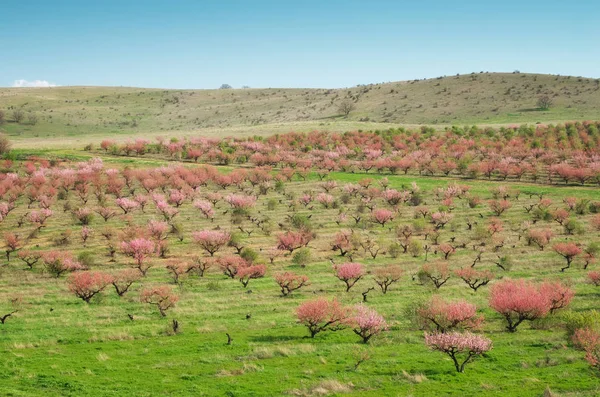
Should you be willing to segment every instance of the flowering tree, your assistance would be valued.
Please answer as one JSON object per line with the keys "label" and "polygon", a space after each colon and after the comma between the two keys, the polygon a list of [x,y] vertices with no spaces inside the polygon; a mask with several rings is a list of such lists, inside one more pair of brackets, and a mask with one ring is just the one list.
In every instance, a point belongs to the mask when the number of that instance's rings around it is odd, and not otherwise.
{"label": "flowering tree", "polygon": [[195,264],[185,263],[186,262],[181,262],[177,260],[167,264],[165,267],[171,274],[173,278],[174,283],[180,285],[183,277],[195,269]]}
{"label": "flowering tree", "polygon": [[140,280],[141,276],[140,272],[135,269],[123,269],[114,275],[111,283],[115,289],[118,296],[121,297],[128,292],[133,283]]}
{"label": "flowering tree", "polygon": [[591,283],[596,286],[600,286],[600,271],[590,271],[587,276]]}
{"label": "flowering tree", "polygon": [[256,203],[256,197],[252,196],[233,194],[231,194],[225,197],[225,201],[235,210],[242,211],[246,211],[252,208]]}
{"label": "flowering tree", "polygon": [[394,219],[394,212],[387,209],[381,208],[379,208],[372,211],[372,220],[377,223],[379,224],[383,227],[387,223]]}
{"label": "flowering tree", "polygon": [[113,277],[109,274],[103,272],[93,271],[84,271],[82,272],[77,272],[70,275],[67,280],[69,290],[87,303],[96,295],[102,291],[114,281]]}
{"label": "flowering tree", "polygon": [[500,216],[513,205],[507,200],[490,200],[488,203],[490,208],[495,215],[499,217]]}
{"label": "flowering tree", "polygon": [[492,349],[492,344],[491,340],[483,336],[470,333],[449,332],[451,333],[439,333],[429,334],[425,333],[425,342],[427,346],[433,350],[437,350],[446,354],[451,358],[455,366],[457,372],[463,373],[466,364],[473,360],[474,357],[486,353]]}
{"label": "flowering tree", "polygon": [[352,238],[352,233],[349,231],[340,231],[336,233],[336,234],[332,243],[332,251],[340,251],[340,256],[344,256],[353,249]]}
{"label": "flowering tree", "polygon": [[140,295],[140,302],[149,304],[156,305],[161,315],[164,317],[166,316],[166,311],[171,308],[174,307],[179,298],[176,294],[174,294],[170,287],[166,286],[158,286],[144,289]]}
{"label": "flowering tree", "polygon": [[281,250],[288,251],[291,253],[295,250],[304,246],[307,246],[309,242],[313,239],[312,233],[305,230],[299,231],[288,231],[279,235],[278,240],[277,248]]}
{"label": "flowering tree", "polygon": [[41,258],[47,271],[52,275],[57,278],[65,273],[85,269],[82,265],[72,257],[70,253],[62,251],[52,250],[42,253]]}
{"label": "flowering tree", "polygon": [[129,241],[125,241],[121,243],[121,251],[127,256],[133,258],[135,262],[135,266],[144,277],[151,266],[148,262],[148,258],[155,252],[155,245],[153,241],[143,238],[137,238]]}
{"label": "flowering tree", "polygon": [[213,206],[211,202],[206,200],[196,200],[193,204],[195,208],[196,208],[208,219],[209,219],[213,220],[215,214]]}
{"label": "flowering tree", "polygon": [[417,275],[420,281],[424,285],[433,284],[437,290],[442,286],[448,281],[451,276],[451,273],[447,262],[441,261],[435,261],[437,262],[427,263],[423,265]]}
{"label": "flowering tree", "polygon": [[548,245],[553,236],[552,230],[548,229],[528,229],[526,235],[528,245],[535,244],[543,251],[546,245]]}
{"label": "flowering tree", "polygon": [[348,321],[353,330],[353,332],[359,336],[365,344],[374,336],[388,329],[385,319],[374,310],[362,304],[356,306],[354,314]]}
{"label": "flowering tree", "polygon": [[432,222],[436,229],[439,229],[444,228],[445,225],[452,220],[453,216],[453,215],[447,212],[435,212],[430,215],[431,219],[431,224]]}
{"label": "flowering tree", "polygon": [[558,281],[546,281],[541,283],[539,287],[541,294],[547,299],[549,308],[549,313],[552,314],[558,310],[567,307],[572,300],[575,294],[574,290],[568,286]]}
{"label": "flowering tree", "polygon": [[438,246],[439,251],[443,254],[444,260],[448,260],[450,256],[456,252],[456,249],[451,244],[447,243],[443,243]]}
{"label": "flowering tree", "polygon": [[241,268],[249,267],[250,265],[246,260],[238,256],[234,256],[228,255],[230,256],[225,256],[217,259],[217,261],[220,268],[225,275],[231,278],[234,279]]}
{"label": "flowering tree", "polygon": [[105,220],[103,221],[108,222],[109,219],[113,218],[116,214],[115,210],[109,207],[102,206],[98,208],[97,207],[96,212]]}
{"label": "flowering tree", "polygon": [[19,259],[25,263],[29,268],[29,269],[33,269],[33,266],[39,261],[41,257],[41,253],[40,252],[32,251],[28,249],[24,249],[20,251],[19,250],[18,255]]}
{"label": "flowering tree", "polygon": [[597,370],[600,370],[600,333],[594,329],[586,328],[576,330],[573,336],[573,340],[574,344],[584,350],[586,360],[591,366]]}
{"label": "flowering tree", "polygon": [[490,281],[494,279],[494,275],[491,271],[487,270],[477,270],[471,267],[467,267],[459,269],[454,272],[456,276],[460,277],[472,290],[476,292],[480,287],[487,285]]}
{"label": "flowering tree", "polygon": [[276,282],[279,286],[281,290],[282,296],[287,296],[294,291],[299,289],[308,284],[309,280],[307,276],[303,275],[298,275],[294,273],[290,272],[277,273],[274,278]]}
{"label": "flowering tree", "polygon": [[236,276],[241,283],[246,288],[250,280],[264,277],[266,270],[266,266],[261,264],[259,265],[255,265],[245,266],[238,269]]}
{"label": "flowering tree", "polygon": [[296,311],[296,315],[299,322],[307,327],[312,339],[319,333],[328,330],[337,330],[341,328],[350,316],[350,311],[344,307],[335,299],[329,301],[324,298],[319,298],[315,300],[305,302],[298,307]]}
{"label": "flowering tree", "polygon": [[570,242],[568,243],[557,243],[552,246],[553,250],[560,255],[566,259],[567,263],[565,267],[561,268],[561,272],[563,272],[570,267],[572,262],[575,257],[581,254],[582,250],[577,244]]}
{"label": "flowering tree", "polygon": [[321,192],[316,197],[316,201],[323,205],[324,208],[329,208],[333,204],[335,200],[333,196],[327,193]]}
{"label": "flowering tree", "polygon": [[7,261],[10,261],[10,255],[20,249],[22,245],[21,241],[18,235],[14,233],[9,232],[4,235],[4,239],[6,248],[5,252],[6,252]]}
{"label": "flowering tree", "polygon": [[48,219],[53,215],[53,211],[49,209],[42,209],[29,212],[29,221],[36,226],[36,230],[40,230],[42,228],[46,226],[45,224]]}
{"label": "flowering tree", "polygon": [[136,201],[132,199],[126,197],[124,198],[117,198],[115,202],[116,202],[117,206],[121,208],[123,210],[124,214],[127,214],[132,211],[140,207],[140,204]]}
{"label": "flowering tree", "polygon": [[503,316],[507,322],[507,330],[510,332],[516,332],[517,328],[523,321],[527,320],[531,321],[540,318],[544,317],[550,312],[550,303],[548,297],[540,290],[539,286],[524,280],[513,280],[507,279],[493,285],[490,290],[490,294],[489,303],[491,308]]}
{"label": "flowering tree", "polygon": [[194,241],[203,249],[212,256],[220,249],[228,243],[231,237],[231,236],[228,232],[216,230],[204,230],[200,231],[194,232],[192,236]]}
{"label": "flowering tree", "polygon": [[426,330],[442,333],[458,329],[468,330],[469,329],[480,329],[484,320],[483,316],[477,314],[477,310],[475,305],[463,300],[452,302],[445,301],[435,295],[429,302],[417,309],[417,314],[421,327]]}
{"label": "flowering tree", "polygon": [[401,266],[395,265],[386,265],[386,266],[378,268],[373,272],[376,284],[380,287],[383,294],[387,293],[389,287],[394,283],[400,280],[404,272]]}
{"label": "flowering tree", "polygon": [[363,267],[360,263],[345,263],[340,265],[334,265],[333,267],[335,274],[335,276],[346,284],[346,293],[364,276],[364,272]]}
{"label": "flowering tree", "polygon": [[157,241],[158,244],[161,241],[166,239],[169,231],[170,231],[171,227],[166,221],[149,220],[147,224],[147,229],[152,238]]}

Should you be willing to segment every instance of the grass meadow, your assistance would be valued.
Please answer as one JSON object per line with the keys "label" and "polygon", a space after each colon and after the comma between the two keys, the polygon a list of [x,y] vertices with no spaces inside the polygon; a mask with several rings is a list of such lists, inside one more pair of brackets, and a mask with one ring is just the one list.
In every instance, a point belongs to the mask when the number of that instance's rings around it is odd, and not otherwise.
{"label": "grass meadow", "polygon": [[[439,291],[420,284],[416,275],[426,256],[390,255],[388,247],[395,239],[394,227],[414,222],[414,207],[402,204],[394,221],[384,227],[367,221],[355,226],[352,217],[337,225],[340,208],[353,214],[361,200],[354,198],[331,209],[314,202],[311,209],[291,202],[305,192],[321,192],[321,182],[313,174],[305,181],[295,179],[260,196],[250,215],[268,218],[272,227],[269,236],[246,220],[233,226],[226,202],[217,203],[214,222],[204,218],[187,200],[175,219],[183,228],[183,242],[170,234],[167,258],[151,258],[152,269],[120,299],[110,287],[87,304],[68,291],[65,276],[53,278],[38,264],[30,271],[14,256],[0,267],[0,311],[12,296],[22,296],[23,307],[0,327],[0,364],[1,394],[7,396],[277,396],[431,396],[435,395],[534,396],[599,396],[600,378],[566,336],[564,313],[599,309],[600,289],[586,282],[586,273],[578,260],[563,274],[559,270],[565,261],[548,247],[543,252],[519,238],[521,223],[532,218],[523,208],[540,200],[529,191],[551,199],[553,208],[563,207],[562,198],[571,197],[600,201],[598,188],[509,183],[511,191],[520,190],[519,199],[511,198],[512,207],[502,215],[505,243],[498,253],[487,248],[476,268],[493,270],[497,278],[558,279],[570,284],[577,293],[570,307],[546,319],[521,325],[516,333],[505,332],[503,319],[487,306],[489,285],[473,292],[455,275]],[[356,304],[362,301],[362,292],[375,285],[369,274],[347,293],[342,282],[334,277],[331,263],[348,261],[331,250],[331,241],[337,230],[355,228],[374,237],[383,250],[375,259],[359,250],[352,259],[365,265],[368,272],[392,262],[404,267],[404,276],[384,295],[377,288],[369,293],[367,304],[385,317],[390,329],[364,345],[350,329],[321,333],[311,340],[305,327],[296,322],[294,312],[300,303],[319,296],[336,297],[345,304]],[[423,333],[411,321],[409,311],[435,294],[474,303],[487,319],[482,332],[493,341],[494,349],[468,366],[465,373],[457,373],[444,354],[428,350],[423,341]],[[207,255],[190,239],[193,231],[218,227],[236,232],[238,226],[252,233],[242,235],[245,244],[259,253],[259,261],[268,265],[266,277],[252,280],[247,288],[211,267],[205,276],[189,275],[177,286],[164,266],[174,261],[190,261],[194,255]],[[149,219],[159,219],[152,205],[126,219],[119,215],[106,222],[97,215],[89,226],[96,232],[84,246],[79,237],[80,226],[60,207],[68,200],[75,207],[84,205],[73,194],[53,204],[54,215],[38,235],[27,241],[26,247],[36,250],[51,249],[57,236],[68,229],[73,231],[70,243],[59,248],[78,254],[86,251],[95,258],[91,269],[112,272],[132,265],[131,259],[117,253],[116,262],[110,262],[100,230],[107,225],[121,229],[126,221],[143,227]],[[456,182],[470,187],[470,193],[482,197],[484,203],[471,209],[464,200],[456,200],[453,221],[441,230],[440,242],[451,241],[468,244],[448,260],[453,269],[470,265],[477,254],[472,250],[473,232],[466,229],[465,220],[470,217],[483,225],[492,215],[485,202],[492,197],[490,190],[501,182],[389,175],[389,187],[402,190],[416,183],[422,192],[423,204],[435,209],[440,203],[433,190]],[[276,235],[289,224],[287,216],[293,212],[308,217],[317,237],[309,245],[314,259],[304,267],[293,264],[289,255],[276,258],[270,265],[265,252],[276,245]],[[139,291],[145,286],[169,284],[181,299],[163,318],[154,307],[139,302]],[[600,234],[589,225],[592,214],[576,215],[585,228],[582,234],[567,236],[556,221],[538,221],[538,225],[554,229],[554,241],[573,241],[585,244],[600,240]],[[285,269],[309,276],[311,284],[283,298],[272,275]],[[32,227],[26,223],[18,228],[17,219],[30,210],[22,198],[17,207],[0,225],[0,234],[11,231],[27,236]],[[333,194],[339,201],[343,185],[371,177],[375,186],[383,176],[332,172],[327,178],[339,183]],[[499,254],[511,255],[515,266],[508,272],[493,264]],[[128,166],[127,159],[106,157],[106,168]],[[134,164],[140,167],[157,167],[168,163],[147,158]],[[181,331],[174,333],[171,326],[173,318],[179,321]],[[200,189],[200,193],[219,189],[211,184]],[[92,208],[98,205],[93,195],[86,206]],[[235,252],[228,246],[215,255]],[[432,250],[426,260],[440,259]],[[228,346],[226,332],[234,339]],[[239,191],[231,186],[225,193]]]}

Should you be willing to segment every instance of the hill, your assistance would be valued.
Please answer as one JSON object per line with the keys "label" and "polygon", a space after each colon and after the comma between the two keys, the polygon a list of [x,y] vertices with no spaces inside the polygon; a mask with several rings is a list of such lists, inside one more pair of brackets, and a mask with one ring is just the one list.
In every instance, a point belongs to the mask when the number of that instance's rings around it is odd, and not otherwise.
{"label": "hill", "polygon": [[[177,90],[105,87],[0,88],[0,110],[5,110],[7,122],[1,127],[17,142],[34,138],[60,138],[60,142],[75,140],[94,141],[104,136],[123,137],[139,136],[182,135],[202,132],[209,135],[254,134],[319,129],[323,130],[374,129],[402,125],[428,124],[439,125],[534,123],[589,119],[600,119],[600,80],[568,76],[513,73],[479,73],[420,80],[363,85],[345,89],[249,89]],[[544,94],[551,97],[554,105],[544,112],[536,108],[537,99]],[[344,100],[353,102],[354,108],[346,118],[340,114],[339,107]],[[21,109],[26,117],[21,123],[13,122],[12,116],[15,109]]]}

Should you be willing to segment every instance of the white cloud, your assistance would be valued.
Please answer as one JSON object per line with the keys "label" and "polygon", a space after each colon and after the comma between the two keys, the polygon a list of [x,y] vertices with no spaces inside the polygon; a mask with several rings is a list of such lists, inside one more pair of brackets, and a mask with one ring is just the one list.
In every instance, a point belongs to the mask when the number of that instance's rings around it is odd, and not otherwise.
{"label": "white cloud", "polygon": [[12,87],[56,87],[57,85],[53,83],[51,83],[45,80],[36,80],[30,81],[22,79],[19,79],[14,81]]}

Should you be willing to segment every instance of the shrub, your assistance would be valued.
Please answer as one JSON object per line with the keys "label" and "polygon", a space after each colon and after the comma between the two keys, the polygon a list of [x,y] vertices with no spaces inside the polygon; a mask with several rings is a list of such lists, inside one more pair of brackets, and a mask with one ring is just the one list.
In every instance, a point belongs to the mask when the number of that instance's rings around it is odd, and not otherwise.
{"label": "shrub", "polygon": [[422,285],[433,285],[437,289],[441,288],[451,277],[451,273],[447,262],[443,261],[435,261],[437,262],[427,263],[422,266],[417,275],[417,276]]}
{"label": "shrub", "polygon": [[312,258],[312,254],[310,249],[305,247],[298,250],[294,253],[292,259],[292,263],[299,266],[304,267],[311,262]]}

